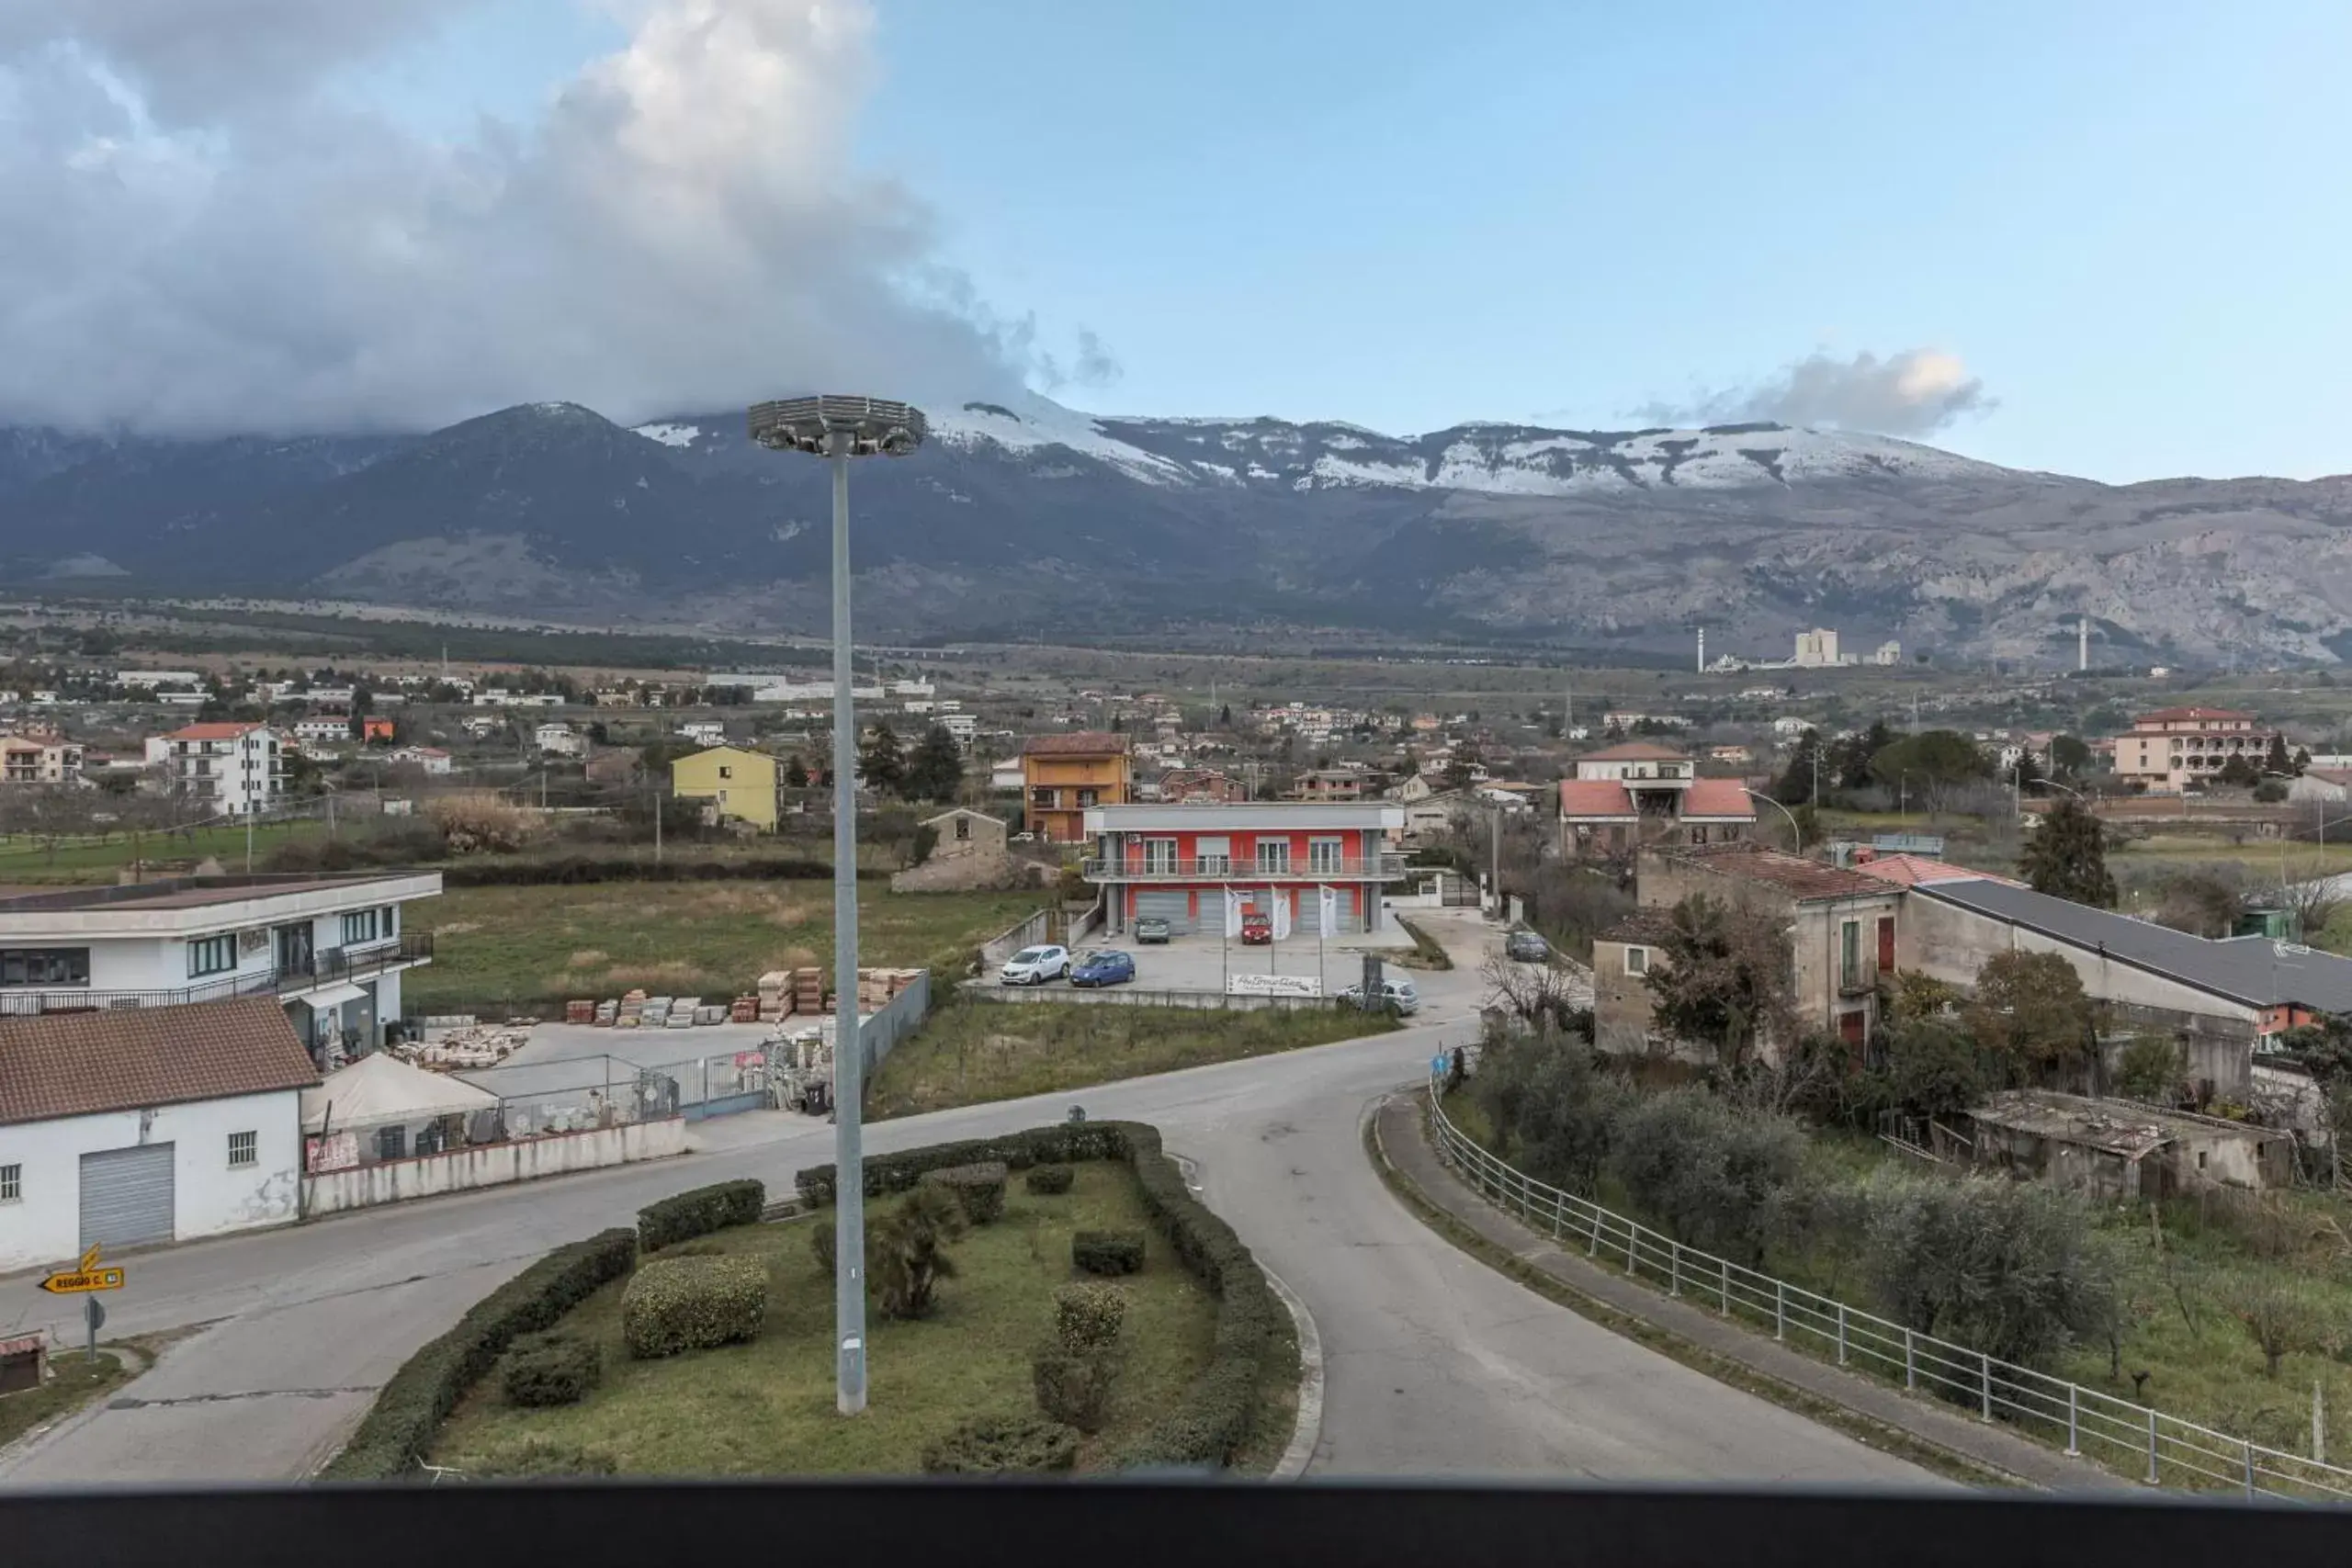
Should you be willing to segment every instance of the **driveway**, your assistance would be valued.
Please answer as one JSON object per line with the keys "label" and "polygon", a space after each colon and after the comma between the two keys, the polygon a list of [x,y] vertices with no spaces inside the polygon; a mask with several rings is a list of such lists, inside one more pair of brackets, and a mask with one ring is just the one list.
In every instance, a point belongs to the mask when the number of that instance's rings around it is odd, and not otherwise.
{"label": "driveway", "polygon": [[[1306,1302],[1319,1324],[1326,1359],[1325,1417],[1314,1473],[1925,1483],[1924,1472],[1619,1338],[1476,1263],[1430,1234],[1389,1195],[1360,1144],[1366,1108],[1392,1087],[1418,1080],[1433,1053],[1471,1037],[1479,986],[1473,967],[1418,976],[1430,1005],[1421,1025],[1395,1033],[1081,1090],[873,1124],[866,1143],[878,1152],[1061,1120],[1069,1109],[1159,1123],[1171,1151],[1196,1161],[1205,1198]],[[286,1480],[307,1473],[345,1438],[390,1371],[482,1293],[554,1243],[624,1223],[649,1199],[707,1181],[752,1175],[786,1192],[796,1169],[831,1159],[831,1130],[775,1112],[752,1112],[699,1125],[688,1157],[357,1213],[266,1234],[175,1247],[126,1259],[131,1283],[109,1303],[116,1333],[204,1325],[114,1400],[0,1456],[0,1485]],[[70,1326],[67,1311],[23,1275],[0,1282],[0,1323]],[[1473,959],[1484,937],[1474,922],[1448,922],[1446,941]]]}

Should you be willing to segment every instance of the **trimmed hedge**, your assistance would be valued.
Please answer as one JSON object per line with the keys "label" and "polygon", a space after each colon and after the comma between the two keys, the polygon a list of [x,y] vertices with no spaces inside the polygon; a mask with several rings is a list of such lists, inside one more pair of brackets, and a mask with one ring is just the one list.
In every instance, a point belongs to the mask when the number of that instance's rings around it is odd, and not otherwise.
{"label": "trimmed hedge", "polygon": [[1055,1292],[1057,1338],[1065,1350],[1080,1353],[1105,1348],[1118,1341],[1127,1304],[1125,1294],[1117,1287],[1090,1281],[1061,1286]]}
{"label": "trimmed hedge", "polygon": [[[1208,1209],[1185,1185],[1181,1170],[1163,1155],[1158,1129],[1144,1122],[1092,1122],[1057,1124],[993,1139],[969,1141],[870,1157],[864,1164],[865,1185],[870,1197],[903,1190],[928,1170],[1000,1159],[1014,1169],[1087,1159],[1123,1159],[1136,1174],[1146,1211],[1182,1266],[1218,1298],[1219,1305],[1210,1363],[1194,1381],[1177,1407],[1117,1457],[1123,1467],[1224,1466],[1251,1436],[1265,1365],[1288,1318],[1250,1252],[1227,1223]],[[837,1182],[834,1167],[806,1169],[796,1178],[799,1192],[812,1204],[831,1203]]]}
{"label": "trimmed hedge", "polygon": [[978,1417],[963,1424],[946,1436],[925,1445],[922,1458],[925,1472],[993,1474],[1068,1472],[1075,1467],[1080,1434],[1070,1426],[1025,1413]]}
{"label": "trimmed hedge", "polygon": [[769,1279],[764,1264],[751,1258],[698,1257],[650,1259],[639,1268],[624,1292],[622,1303],[622,1336],[632,1358],[655,1359],[697,1348],[708,1348],[756,1338],[764,1325]]}
{"label": "trimmed hedge", "polygon": [[681,1242],[731,1226],[758,1223],[765,1206],[765,1186],[756,1179],[739,1179],[718,1183],[681,1192],[650,1204],[639,1212],[639,1234],[641,1249],[649,1254]]}
{"label": "trimmed hedge", "polygon": [[594,1342],[567,1334],[550,1333],[526,1337],[514,1344],[502,1362],[502,1386],[507,1404],[527,1407],[547,1407],[578,1403],[602,1379],[602,1351]]}
{"label": "trimmed hedge", "polygon": [[1074,1233],[1071,1243],[1072,1263],[1083,1272],[1102,1276],[1118,1276],[1139,1272],[1144,1266],[1146,1252],[1146,1234],[1138,1229],[1109,1231],[1083,1230]]}
{"label": "trimmed hedge", "polygon": [[1114,1358],[1102,1354],[1079,1354],[1048,1346],[1032,1354],[1033,1385],[1038,1410],[1046,1417],[1090,1434],[1101,1429],[1118,1368]]}
{"label": "trimmed hedge", "polygon": [[1032,1195],[1059,1195],[1071,1191],[1076,1172],[1067,1165],[1047,1164],[1035,1166],[1024,1173],[1024,1187]]}
{"label": "trimmed hedge", "polygon": [[409,1358],[385,1385],[349,1443],[321,1472],[327,1480],[384,1480],[410,1473],[449,1412],[518,1337],[548,1328],[600,1286],[628,1274],[637,1260],[637,1233],[616,1228],[555,1249],[475,1304],[455,1327]]}
{"label": "trimmed hedge", "polygon": [[988,1161],[967,1166],[928,1171],[922,1179],[946,1189],[956,1196],[970,1224],[979,1226],[992,1223],[1003,1214],[1009,1169],[1002,1161]]}

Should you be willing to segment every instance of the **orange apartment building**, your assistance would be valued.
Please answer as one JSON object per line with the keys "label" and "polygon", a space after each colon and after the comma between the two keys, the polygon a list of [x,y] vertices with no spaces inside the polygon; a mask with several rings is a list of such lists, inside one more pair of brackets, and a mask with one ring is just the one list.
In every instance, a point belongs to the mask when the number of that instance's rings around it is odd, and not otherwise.
{"label": "orange apartment building", "polygon": [[1130,804],[1133,800],[1131,761],[1124,735],[1096,731],[1031,738],[1022,754],[1025,829],[1048,842],[1080,842],[1087,839],[1083,814],[1091,807]]}
{"label": "orange apartment building", "polygon": [[2127,781],[2137,780],[2152,789],[2178,790],[2192,780],[2211,778],[2234,756],[2259,771],[2276,731],[2258,727],[2256,716],[2249,712],[2187,705],[2141,714],[2129,731],[2114,739],[2114,764],[2117,774]]}

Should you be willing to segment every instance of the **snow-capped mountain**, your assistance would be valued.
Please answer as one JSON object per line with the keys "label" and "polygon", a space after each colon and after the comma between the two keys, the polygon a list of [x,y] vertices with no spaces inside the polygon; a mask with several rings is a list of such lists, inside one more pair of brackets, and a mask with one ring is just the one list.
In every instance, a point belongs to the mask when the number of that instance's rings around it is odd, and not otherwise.
{"label": "snow-capped mountain", "polygon": [[[1479,423],[1402,437],[1338,423],[1085,415],[1030,393],[926,409],[933,436],[912,457],[860,464],[855,486],[861,626],[888,637],[1134,633],[1159,622],[1374,624],[1584,645],[1671,646],[1703,622],[1722,647],[1781,653],[1789,629],[1827,619],[1857,641],[1886,636],[1955,653],[2018,655],[2064,643],[2075,615],[2089,614],[2112,646],[2322,658],[2352,651],[2352,502],[2346,480],[2176,480],[2124,487],[2005,468],[1907,441],[1767,424],[1604,433]],[[746,438],[742,411],[676,413],[625,429],[574,403],[522,405],[423,435],[165,440],[0,428],[0,580],[117,573],[163,588],[366,593],[396,603],[596,611],[617,617],[691,615],[718,626],[820,625],[829,547],[824,465],[763,451]]]}

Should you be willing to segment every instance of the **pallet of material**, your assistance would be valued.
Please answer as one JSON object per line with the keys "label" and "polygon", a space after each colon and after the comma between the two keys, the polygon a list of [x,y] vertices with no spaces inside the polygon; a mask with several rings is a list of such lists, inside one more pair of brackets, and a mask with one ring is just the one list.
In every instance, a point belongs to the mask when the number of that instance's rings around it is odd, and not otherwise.
{"label": "pallet of material", "polygon": [[755,1023],[761,1021],[762,1008],[761,999],[757,995],[737,997],[729,1005],[728,1010],[728,1021],[738,1023]]}
{"label": "pallet of material", "polygon": [[594,999],[568,999],[565,1010],[565,1021],[571,1024],[586,1024],[594,1022],[598,1004]]}

